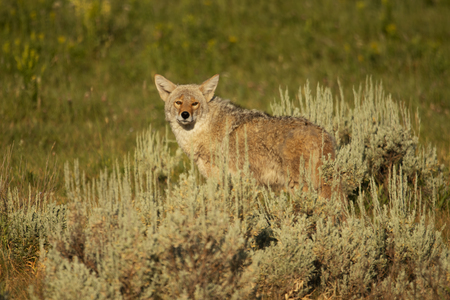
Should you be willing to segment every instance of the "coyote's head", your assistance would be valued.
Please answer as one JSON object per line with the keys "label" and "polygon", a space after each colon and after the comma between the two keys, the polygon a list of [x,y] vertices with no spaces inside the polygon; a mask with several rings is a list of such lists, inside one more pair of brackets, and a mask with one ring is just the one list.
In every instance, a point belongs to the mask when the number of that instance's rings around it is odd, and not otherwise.
{"label": "coyote's head", "polygon": [[200,85],[191,84],[189,85],[176,85],[161,75],[155,74],[155,83],[161,98],[165,103],[165,110],[166,120],[173,122],[175,121],[184,126],[192,126],[200,118],[202,114],[207,114],[208,110],[207,104],[214,98],[214,92],[217,86],[219,78],[218,74],[207,80]]}

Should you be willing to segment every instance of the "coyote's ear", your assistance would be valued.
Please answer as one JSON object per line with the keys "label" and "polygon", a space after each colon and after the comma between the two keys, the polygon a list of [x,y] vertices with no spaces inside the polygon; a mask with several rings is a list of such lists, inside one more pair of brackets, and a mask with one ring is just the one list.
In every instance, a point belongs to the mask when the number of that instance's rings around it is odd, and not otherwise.
{"label": "coyote's ear", "polygon": [[213,98],[214,94],[214,92],[218,84],[219,78],[219,74],[217,74],[212,77],[201,84],[200,89],[200,90],[203,94],[207,102],[208,102]]}
{"label": "coyote's ear", "polygon": [[155,83],[159,93],[163,101],[166,101],[170,94],[177,86],[173,83],[164,77],[156,73],[155,78]]}

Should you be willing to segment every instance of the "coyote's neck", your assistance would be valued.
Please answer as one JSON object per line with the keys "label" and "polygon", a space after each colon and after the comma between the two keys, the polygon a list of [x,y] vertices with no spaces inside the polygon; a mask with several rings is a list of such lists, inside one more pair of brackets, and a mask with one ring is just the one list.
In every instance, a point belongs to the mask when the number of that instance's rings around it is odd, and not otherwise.
{"label": "coyote's neck", "polygon": [[178,144],[187,155],[191,157],[191,154],[195,154],[199,145],[199,141],[201,141],[205,135],[204,133],[208,126],[205,122],[197,122],[194,126],[190,127],[186,127],[179,124],[179,123],[175,121],[170,123],[171,128],[176,138]]}

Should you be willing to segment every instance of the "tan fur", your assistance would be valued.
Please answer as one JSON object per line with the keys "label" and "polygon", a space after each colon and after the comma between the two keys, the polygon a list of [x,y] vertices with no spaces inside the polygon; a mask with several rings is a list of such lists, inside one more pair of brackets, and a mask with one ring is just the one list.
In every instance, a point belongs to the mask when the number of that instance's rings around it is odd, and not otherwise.
{"label": "tan fur", "polygon": [[218,176],[219,172],[214,155],[218,150],[224,153],[227,146],[229,159],[228,165],[230,172],[234,173],[244,165],[247,152],[251,173],[259,184],[270,186],[274,188],[282,188],[287,185],[292,188],[298,187],[300,182],[304,182],[304,178],[299,178],[300,172],[299,168],[302,157],[307,167],[311,161],[313,165],[312,176],[314,187],[319,190],[322,197],[330,198],[332,192],[330,184],[325,183],[319,174],[318,168],[322,165],[322,156],[335,158],[335,144],[332,136],[323,129],[304,118],[290,117],[274,117],[256,110],[248,110],[237,107],[228,101],[214,96],[214,92],[218,83],[219,75],[214,76],[200,85],[176,85],[160,75],[155,75],[155,83],[161,97],[165,102],[165,113],[166,119],[170,124],[179,145],[188,156],[192,156],[203,176]]}

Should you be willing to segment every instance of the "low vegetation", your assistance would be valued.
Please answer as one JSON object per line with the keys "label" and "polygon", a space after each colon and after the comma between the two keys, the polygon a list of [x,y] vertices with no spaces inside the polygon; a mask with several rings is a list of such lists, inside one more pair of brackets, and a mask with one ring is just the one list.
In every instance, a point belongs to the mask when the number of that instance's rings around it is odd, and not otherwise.
{"label": "low vegetation", "polygon": [[[450,4],[441,0],[381,1],[274,1],[257,4],[249,1],[179,1],[175,4],[144,0],[64,0],[20,1],[0,0],[0,273],[0,299],[143,298],[163,299],[184,298],[287,299],[308,298],[449,298],[449,214],[450,112],[449,99],[450,41]],[[204,179],[177,146],[164,122],[163,105],[151,80],[156,72],[182,83],[200,82],[219,72],[222,78],[216,94],[249,108],[263,109],[277,115],[302,115],[323,126],[335,136],[338,146],[337,159],[324,165],[322,172],[340,181],[348,199],[319,199],[314,191],[294,193],[275,192],[256,186],[245,169],[239,178]]]}
{"label": "low vegetation", "polygon": [[434,149],[420,147],[411,125],[408,113],[384,94],[382,88],[368,81],[365,88],[355,93],[355,107],[350,109],[344,100],[334,108],[331,90],[319,86],[315,98],[307,86],[300,90],[298,105],[289,100],[288,93],[281,93],[281,101],[271,104],[275,114],[305,115],[335,134],[339,148],[336,160],[324,165],[323,170],[343,186],[348,199],[340,199],[337,194],[330,199],[320,198],[315,190],[277,193],[256,185],[245,167],[237,177],[200,179],[197,171],[179,150],[174,153],[169,146],[170,141],[151,130],[138,137],[134,157],[128,156],[111,171],[102,171],[98,179],[87,180],[77,161],[65,164],[65,178],[68,202],[59,206],[51,199],[41,202],[39,198],[19,208],[13,204],[20,202],[18,194],[10,193],[5,198],[9,244],[20,253],[26,253],[25,248],[15,247],[18,239],[25,245],[40,246],[32,251],[40,256],[34,257],[36,277],[42,279],[27,289],[32,299],[124,298],[129,299],[142,298],[163,299],[184,298],[207,299],[268,299],[341,297],[345,298],[382,297],[424,298],[449,297],[450,250],[442,236],[442,228],[436,228],[435,207],[439,201],[449,201],[449,190]]}

